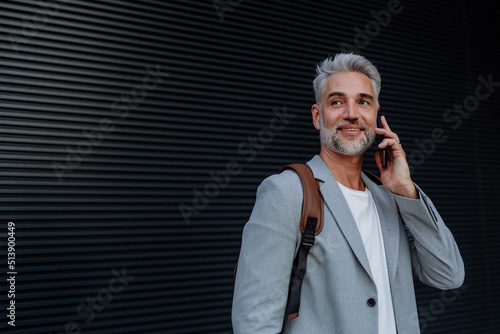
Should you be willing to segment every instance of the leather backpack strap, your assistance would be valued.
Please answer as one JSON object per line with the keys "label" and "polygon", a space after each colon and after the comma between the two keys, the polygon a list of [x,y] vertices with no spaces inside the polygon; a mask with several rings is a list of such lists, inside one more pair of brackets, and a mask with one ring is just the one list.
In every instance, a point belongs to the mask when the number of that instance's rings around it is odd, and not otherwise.
{"label": "leather backpack strap", "polygon": [[306,272],[307,262],[307,257],[310,249],[313,245],[315,240],[315,236],[321,232],[323,225],[323,199],[319,190],[319,182],[316,181],[310,168],[304,164],[292,164],[283,167],[280,172],[287,169],[292,169],[300,176],[303,188],[303,196],[302,211],[300,223],[300,227],[302,235],[298,252],[294,260],[290,279],[288,297],[284,319],[284,325],[287,319],[288,321],[299,316],[301,289],[303,280]]}
{"label": "leather backpack strap", "polygon": [[314,234],[318,235],[321,231],[323,227],[323,199],[319,190],[319,182],[315,179],[309,165],[297,163],[284,166],[280,171],[281,172],[287,169],[292,169],[299,175],[302,183],[304,197],[303,195],[302,212],[300,226],[301,231],[304,235],[308,218],[312,217],[317,219],[316,229]]}
{"label": "leather backpack strap", "polygon": [[[376,175],[367,170],[363,169],[362,168],[362,172],[371,180],[377,185],[383,185],[383,184],[380,178]],[[405,225],[403,218],[401,216],[399,206],[395,200],[394,200],[398,213],[399,214],[404,225]]]}
{"label": "leather backpack strap", "polygon": [[[411,232],[405,222],[401,214],[399,206],[395,199],[394,198],[394,202],[396,206],[398,214],[403,225],[403,227],[407,236],[408,240],[412,241],[415,239],[414,238]],[[364,169],[362,169],[363,173],[368,177],[375,183],[378,185],[383,185],[383,184],[380,178],[374,174]]]}
{"label": "leather backpack strap", "polygon": [[383,185],[383,184],[380,178],[376,175],[365,169],[362,169],[362,172],[372,181],[378,185]]}

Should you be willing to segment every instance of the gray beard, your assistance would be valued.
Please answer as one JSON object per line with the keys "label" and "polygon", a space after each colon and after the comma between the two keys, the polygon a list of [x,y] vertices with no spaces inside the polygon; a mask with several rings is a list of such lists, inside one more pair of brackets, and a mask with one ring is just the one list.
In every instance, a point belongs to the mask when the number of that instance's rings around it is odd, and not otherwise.
{"label": "gray beard", "polygon": [[[368,148],[372,145],[375,139],[375,132],[369,129],[363,124],[357,121],[353,122],[349,121],[345,121],[338,124],[332,129],[328,129],[324,127],[322,119],[320,117],[320,140],[326,147],[335,152],[343,155],[352,156],[356,156],[363,155]],[[358,142],[359,141],[350,140],[342,141],[342,140],[337,133],[337,129],[340,127],[348,124],[352,124],[360,126],[363,128],[364,135],[362,141]]]}

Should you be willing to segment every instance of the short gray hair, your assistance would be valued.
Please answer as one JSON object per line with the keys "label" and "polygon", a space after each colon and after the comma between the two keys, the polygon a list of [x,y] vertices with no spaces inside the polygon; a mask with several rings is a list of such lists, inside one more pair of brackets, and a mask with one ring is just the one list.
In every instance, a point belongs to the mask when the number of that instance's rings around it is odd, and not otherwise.
{"label": "short gray hair", "polygon": [[379,73],[375,66],[363,56],[352,53],[337,53],[334,58],[329,57],[318,64],[316,70],[316,76],[313,82],[313,86],[315,94],[316,104],[320,107],[322,97],[326,88],[327,81],[330,75],[341,72],[358,72],[366,75],[370,79],[376,96],[377,104],[378,106],[378,98],[381,88],[381,78]]}

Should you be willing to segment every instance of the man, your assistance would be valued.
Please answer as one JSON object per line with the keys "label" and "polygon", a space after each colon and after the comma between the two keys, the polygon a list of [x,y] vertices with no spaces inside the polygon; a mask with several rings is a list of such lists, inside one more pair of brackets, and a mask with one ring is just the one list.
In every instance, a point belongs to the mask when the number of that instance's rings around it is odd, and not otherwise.
{"label": "man", "polygon": [[[428,197],[412,181],[403,147],[397,134],[392,131],[385,118],[381,117],[382,128],[376,128],[376,122],[381,79],[377,69],[361,55],[341,53],[320,63],[314,83],[316,102],[312,107],[312,117],[315,128],[320,131],[321,152],[308,163],[320,185],[320,191],[324,199],[324,226],[307,258],[307,270],[302,287],[300,312],[297,318],[283,322],[292,265],[301,237],[299,224],[303,194],[299,176],[292,170],[268,177],[258,188],[256,202],[250,218],[244,229],[233,300],[232,320],[235,334],[283,333],[386,334],[420,334],[413,282],[413,276],[428,285],[441,289],[452,289],[461,286],[464,278],[464,265],[454,238]],[[372,144],[376,134],[386,137],[378,146],[387,150],[387,164],[383,169],[380,155],[376,153],[375,160],[380,172],[383,185],[376,184],[361,171],[364,152]]]}

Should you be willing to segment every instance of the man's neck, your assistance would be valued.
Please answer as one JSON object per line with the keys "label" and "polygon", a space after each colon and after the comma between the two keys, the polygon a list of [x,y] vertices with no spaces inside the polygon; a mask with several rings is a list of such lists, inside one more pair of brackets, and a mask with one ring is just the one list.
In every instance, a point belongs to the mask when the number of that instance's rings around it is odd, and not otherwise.
{"label": "man's neck", "polygon": [[343,185],[354,190],[365,191],[365,186],[361,179],[361,172],[363,160],[363,155],[359,156],[348,156],[337,153],[321,145],[321,151],[319,155],[329,168],[336,180]]}

